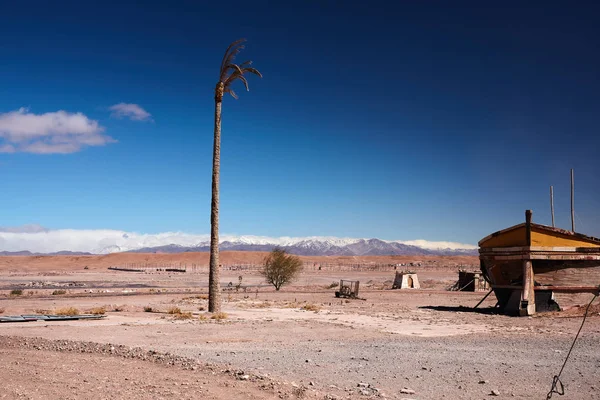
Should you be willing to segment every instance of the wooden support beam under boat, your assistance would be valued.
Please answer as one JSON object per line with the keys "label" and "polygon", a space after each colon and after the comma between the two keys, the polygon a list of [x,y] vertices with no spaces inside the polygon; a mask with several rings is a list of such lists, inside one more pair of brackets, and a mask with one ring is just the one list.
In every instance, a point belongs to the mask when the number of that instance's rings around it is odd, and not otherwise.
{"label": "wooden support beam under boat", "polygon": [[519,311],[520,316],[527,316],[535,314],[535,302],[534,281],[532,263],[530,260],[524,260],[523,263],[523,284],[521,296],[521,301]]}

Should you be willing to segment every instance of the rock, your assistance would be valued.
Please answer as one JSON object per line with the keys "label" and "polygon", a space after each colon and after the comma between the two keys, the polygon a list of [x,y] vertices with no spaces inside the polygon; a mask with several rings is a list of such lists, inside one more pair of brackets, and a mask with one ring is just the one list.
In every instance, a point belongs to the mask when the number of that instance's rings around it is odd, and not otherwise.
{"label": "rock", "polygon": [[499,396],[500,394],[501,393],[497,390],[492,390],[490,394],[492,396]]}
{"label": "rock", "polygon": [[310,381],[309,384],[309,386],[315,386],[314,382],[312,381]]}
{"label": "rock", "polygon": [[361,395],[365,396],[369,396],[371,393],[371,392],[365,389],[361,389],[360,392]]}
{"label": "rock", "polygon": [[486,380],[481,380],[477,383],[481,384],[485,384],[489,382]]}
{"label": "rock", "polygon": [[367,383],[361,382],[357,384],[357,387],[364,388],[368,388],[369,386],[369,384]]}
{"label": "rock", "polygon": [[247,375],[241,375],[237,378],[240,380],[244,380],[243,381],[249,380],[249,375],[245,374]]}
{"label": "rock", "polygon": [[417,393],[413,390],[409,388],[404,387],[404,388],[400,390],[400,393],[403,394],[413,394]]}

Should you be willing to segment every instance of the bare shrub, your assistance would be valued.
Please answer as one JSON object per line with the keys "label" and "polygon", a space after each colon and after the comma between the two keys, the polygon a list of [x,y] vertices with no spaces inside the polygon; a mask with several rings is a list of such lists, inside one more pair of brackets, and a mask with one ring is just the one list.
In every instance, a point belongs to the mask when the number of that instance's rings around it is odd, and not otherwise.
{"label": "bare shrub", "polygon": [[5,312],[5,308],[1,308],[0,306],[0,314],[3,314]]}
{"label": "bare shrub", "polygon": [[96,307],[89,310],[90,315],[91,314],[96,315],[102,315],[106,313],[106,308],[104,307]]}
{"label": "bare shrub", "polygon": [[291,282],[296,279],[302,269],[302,262],[298,256],[288,254],[285,250],[275,248],[264,260],[263,267],[260,272],[267,282],[273,285],[278,292],[282,286]]}
{"label": "bare shrub", "polygon": [[226,313],[222,312],[218,312],[213,314],[212,314],[210,318],[214,320],[220,321],[228,318],[228,316]]}
{"label": "bare shrub", "polygon": [[307,390],[306,387],[302,386],[297,387],[293,388],[292,392],[295,397],[299,399],[301,399],[305,397],[306,391]]}
{"label": "bare shrub", "polygon": [[62,289],[57,289],[59,290],[55,290],[50,294],[55,295],[63,295],[67,293],[66,290]]}
{"label": "bare shrub", "polygon": [[13,289],[12,291],[11,289],[10,296],[21,296],[23,294],[23,290],[19,289]]}
{"label": "bare shrub", "polygon": [[144,312],[154,312],[154,309],[150,306],[144,306],[144,309],[143,307]]}
{"label": "bare shrub", "polygon": [[332,282],[331,284],[327,285],[326,289],[327,288],[329,289],[336,288],[339,286],[339,282]]}
{"label": "bare shrub", "polygon": [[173,315],[174,319],[179,320],[185,320],[192,319],[193,317],[191,312],[181,312]]}
{"label": "bare shrub", "polygon": [[79,310],[77,308],[71,307],[64,307],[66,308],[62,308],[54,310],[54,314],[56,315],[69,316],[74,316],[79,314]]}
{"label": "bare shrub", "polygon": [[50,310],[44,309],[36,309],[35,312],[37,314],[50,314],[51,312]]}
{"label": "bare shrub", "polygon": [[306,304],[300,308],[307,311],[310,311],[319,312],[321,308],[320,306],[310,303],[308,304]]}
{"label": "bare shrub", "polygon": [[181,314],[182,312],[180,308],[178,307],[172,307],[167,310],[168,315],[169,314]]}
{"label": "bare shrub", "polygon": [[124,305],[115,305],[112,309],[113,312],[120,312],[124,311],[125,307]]}

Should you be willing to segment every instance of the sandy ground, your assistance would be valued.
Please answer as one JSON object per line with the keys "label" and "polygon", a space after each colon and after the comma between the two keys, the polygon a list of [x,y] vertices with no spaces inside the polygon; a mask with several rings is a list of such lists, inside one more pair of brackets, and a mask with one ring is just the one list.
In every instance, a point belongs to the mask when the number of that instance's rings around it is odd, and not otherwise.
{"label": "sandy ground", "polygon": [[[85,270],[73,261],[67,266],[53,259],[45,268],[39,260],[35,267],[0,269],[0,308],[6,316],[75,307],[83,313],[104,306],[107,317],[96,321],[38,322],[0,324],[0,378],[6,383],[0,398],[89,398],[93,399],[116,398],[301,398],[482,399],[490,397],[544,399],[581,322],[582,308],[572,307],[589,302],[591,295],[559,296],[558,301],[567,311],[522,319],[495,314],[493,294],[476,310],[472,308],[485,294],[444,291],[456,278],[456,260],[439,258],[437,265],[416,268],[425,290],[389,290],[395,272],[308,271],[293,285],[276,292],[254,272],[243,272],[243,289],[223,292],[223,308],[228,318],[215,321],[205,312],[207,273],[194,274],[113,272],[99,266]],[[600,399],[600,313],[600,306],[594,306],[562,377],[566,392],[564,399]],[[329,285],[341,278],[361,280],[361,300],[338,300]],[[221,284],[238,283],[239,271],[224,271]],[[190,319],[177,319],[166,311],[175,307],[192,314]],[[21,296],[10,295],[11,289],[22,288]],[[57,290],[65,290],[65,294],[51,294]]]}

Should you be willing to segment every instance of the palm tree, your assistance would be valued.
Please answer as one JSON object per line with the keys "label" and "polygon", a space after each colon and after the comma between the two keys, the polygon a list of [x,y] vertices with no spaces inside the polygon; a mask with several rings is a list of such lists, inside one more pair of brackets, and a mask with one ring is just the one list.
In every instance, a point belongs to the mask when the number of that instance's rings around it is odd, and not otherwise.
{"label": "palm tree", "polygon": [[238,97],[231,87],[234,82],[238,80],[243,82],[246,90],[249,90],[248,83],[244,74],[249,73],[262,77],[261,73],[256,69],[251,67],[252,61],[246,61],[238,65],[234,63],[236,55],[244,48],[243,44],[246,39],[239,39],[229,45],[224,55],[220,68],[220,74],[218,82],[215,89],[215,111],[213,157],[212,184],[211,219],[210,267],[209,272],[209,312],[219,312],[221,307],[220,297],[219,270],[219,235],[218,231],[219,223],[219,186],[220,164],[221,118],[221,109],[223,97],[225,93],[229,93],[233,98],[237,99]]}

